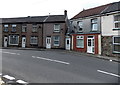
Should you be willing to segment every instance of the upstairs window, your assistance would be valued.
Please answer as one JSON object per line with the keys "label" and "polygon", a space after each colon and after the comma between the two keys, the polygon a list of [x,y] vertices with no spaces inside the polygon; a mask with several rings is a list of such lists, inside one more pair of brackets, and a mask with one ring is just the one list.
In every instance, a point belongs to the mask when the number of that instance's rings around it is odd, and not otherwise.
{"label": "upstairs window", "polygon": [[97,31],[98,29],[97,19],[92,19],[91,22],[92,31]]}
{"label": "upstairs window", "polygon": [[78,30],[76,31],[81,32],[83,31],[83,22],[82,21],[78,21],[77,23],[78,27]]}
{"label": "upstairs window", "polygon": [[60,32],[60,24],[55,24],[54,27],[54,32]]}
{"label": "upstairs window", "polygon": [[11,32],[16,32],[16,25],[12,25],[12,29]]}
{"label": "upstairs window", "polygon": [[33,25],[32,32],[37,32],[37,25]]}
{"label": "upstairs window", "polygon": [[117,37],[113,37],[113,52],[116,53],[120,53],[120,36],[115,36]]}
{"label": "upstairs window", "polygon": [[22,27],[22,32],[27,32],[27,27],[28,26],[24,25]]}
{"label": "upstairs window", "polygon": [[77,39],[76,46],[78,48],[84,48],[84,36],[76,36],[76,41]]}
{"label": "upstairs window", "polygon": [[30,40],[30,44],[38,44],[38,37],[36,36],[31,36]]}
{"label": "upstairs window", "polygon": [[4,32],[8,32],[8,25],[4,25]]}
{"label": "upstairs window", "polygon": [[120,15],[116,15],[115,14],[114,19],[115,28],[112,29],[120,29]]}

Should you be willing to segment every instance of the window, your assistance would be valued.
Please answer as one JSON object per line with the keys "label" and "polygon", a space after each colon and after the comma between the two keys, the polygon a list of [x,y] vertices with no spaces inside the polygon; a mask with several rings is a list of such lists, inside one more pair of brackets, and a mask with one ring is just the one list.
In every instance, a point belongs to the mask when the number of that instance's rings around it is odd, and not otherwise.
{"label": "window", "polygon": [[16,25],[12,25],[12,30],[10,31],[15,32],[16,32]]}
{"label": "window", "polygon": [[18,45],[19,41],[19,36],[17,35],[10,35],[9,38],[9,44],[12,45]]}
{"label": "window", "polygon": [[37,32],[37,25],[33,25],[32,32]]}
{"label": "window", "polygon": [[30,43],[31,44],[38,44],[38,37],[36,36],[31,36]]}
{"label": "window", "polygon": [[77,48],[84,48],[84,36],[77,36],[76,39],[77,40],[76,45]]}
{"label": "window", "polygon": [[8,25],[4,25],[4,32],[8,32]]}
{"label": "window", "polygon": [[55,24],[54,27],[54,32],[60,32],[60,25],[59,24]]}
{"label": "window", "polygon": [[54,46],[59,46],[59,42],[60,38],[59,36],[54,36]]}
{"label": "window", "polygon": [[113,29],[120,29],[120,15],[115,15],[114,18],[115,28]]}
{"label": "window", "polygon": [[22,27],[22,32],[27,32],[27,27],[28,26],[24,25]]}
{"label": "window", "polygon": [[82,32],[83,28],[83,22],[82,21],[78,21],[77,23],[78,27],[78,32]]}
{"label": "window", "polygon": [[116,36],[118,37],[113,37],[113,52],[116,53],[120,53],[120,36]]}
{"label": "window", "polygon": [[91,22],[92,31],[97,31],[98,30],[97,19],[92,19]]}

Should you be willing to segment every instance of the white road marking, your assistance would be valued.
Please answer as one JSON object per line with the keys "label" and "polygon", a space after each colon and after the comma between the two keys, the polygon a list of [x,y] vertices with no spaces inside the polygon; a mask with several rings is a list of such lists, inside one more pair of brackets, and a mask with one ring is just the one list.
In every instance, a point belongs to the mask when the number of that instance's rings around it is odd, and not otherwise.
{"label": "white road marking", "polygon": [[109,61],[112,62],[111,58]]}
{"label": "white road marking", "polygon": [[2,76],[2,73],[0,73],[0,76]]}
{"label": "white road marking", "polygon": [[42,59],[43,60],[55,62],[64,64],[69,65],[70,63],[62,61],[52,59],[40,57],[32,56],[34,58]]}
{"label": "white road marking", "polygon": [[3,77],[10,80],[15,80],[15,78],[8,75],[4,75]]}
{"label": "white road marking", "polygon": [[113,76],[118,77],[120,78],[120,75],[114,74],[115,73],[111,73],[104,71],[100,70],[96,70],[101,73],[102,73]]}
{"label": "white road marking", "polygon": [[19,53],[15,53],[9,52],[3,52],[2,50],[2,54],[3,53],[14,55],[21,55]]}
{"label": "white road marking", "polygon": [[22,84],[26,84],[28,83],[22,80],[18,80],[15,82]]}

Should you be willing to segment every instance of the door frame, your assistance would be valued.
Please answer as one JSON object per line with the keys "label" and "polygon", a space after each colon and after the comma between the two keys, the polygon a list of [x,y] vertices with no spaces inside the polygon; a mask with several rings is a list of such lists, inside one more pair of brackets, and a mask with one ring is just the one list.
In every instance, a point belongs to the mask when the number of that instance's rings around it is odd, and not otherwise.
{"label": "door frame", "polygon": [[[22,37],[22,48],[25,48],[26,46],[26,37]],[[25,39],[25,45],[23,45],[23,39]]]}
{"label": "door frame", "polygon": [[51,37],[46,37],[46,49],[51,49]]}
{"label": "door frame", "polygon": [[[93,36],[88,36],[87,38],[87,53],[90,53],[95,54],[95,36],[91,35]],[[89,46],[88,42],[89,38],[91,41],[91,51],[89,51],[89,50],[88,47],[89,48],[88,44]],[[94,39],[94,43],[93,41]],[[93,49],[94,47],[94,51]],[[91,37],[91,38],[90,39],[90,37]]]}
{"label": "door frame", "polygon": [[[71,38],[70,37],[66,37],[65,44],[65,48],[66,50],[70,50],[71,48]],[[69,41],[69,44],[67,44],[67,41]]]}
{"label": "door frame", "polygon": [[[6,35],[4,38],[4,47],[7,47],[8,47],[8,37]],[[7,43],[6,46],[5,46],[5,42],[7,42]],[[7,41],[6,40],[7,38]]]}

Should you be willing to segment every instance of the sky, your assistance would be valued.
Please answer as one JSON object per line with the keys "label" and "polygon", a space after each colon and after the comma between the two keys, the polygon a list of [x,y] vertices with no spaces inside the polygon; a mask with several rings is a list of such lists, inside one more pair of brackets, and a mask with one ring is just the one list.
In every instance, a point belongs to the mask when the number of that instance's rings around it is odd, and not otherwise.
{"label": "sky", "polygon": [[64,14],[64,10],[67,10],[68,16],[68,18],[71,18],[77,14],[84,9],[87,9],[95,7],[106,4],[114,2],[118,2],[120,0],[1,0],[0,3],[1,12],[0,13],[0,18],[18,17],[35,16],[42,16],[49,15],[50,12],[50,15],[62,15]]}

